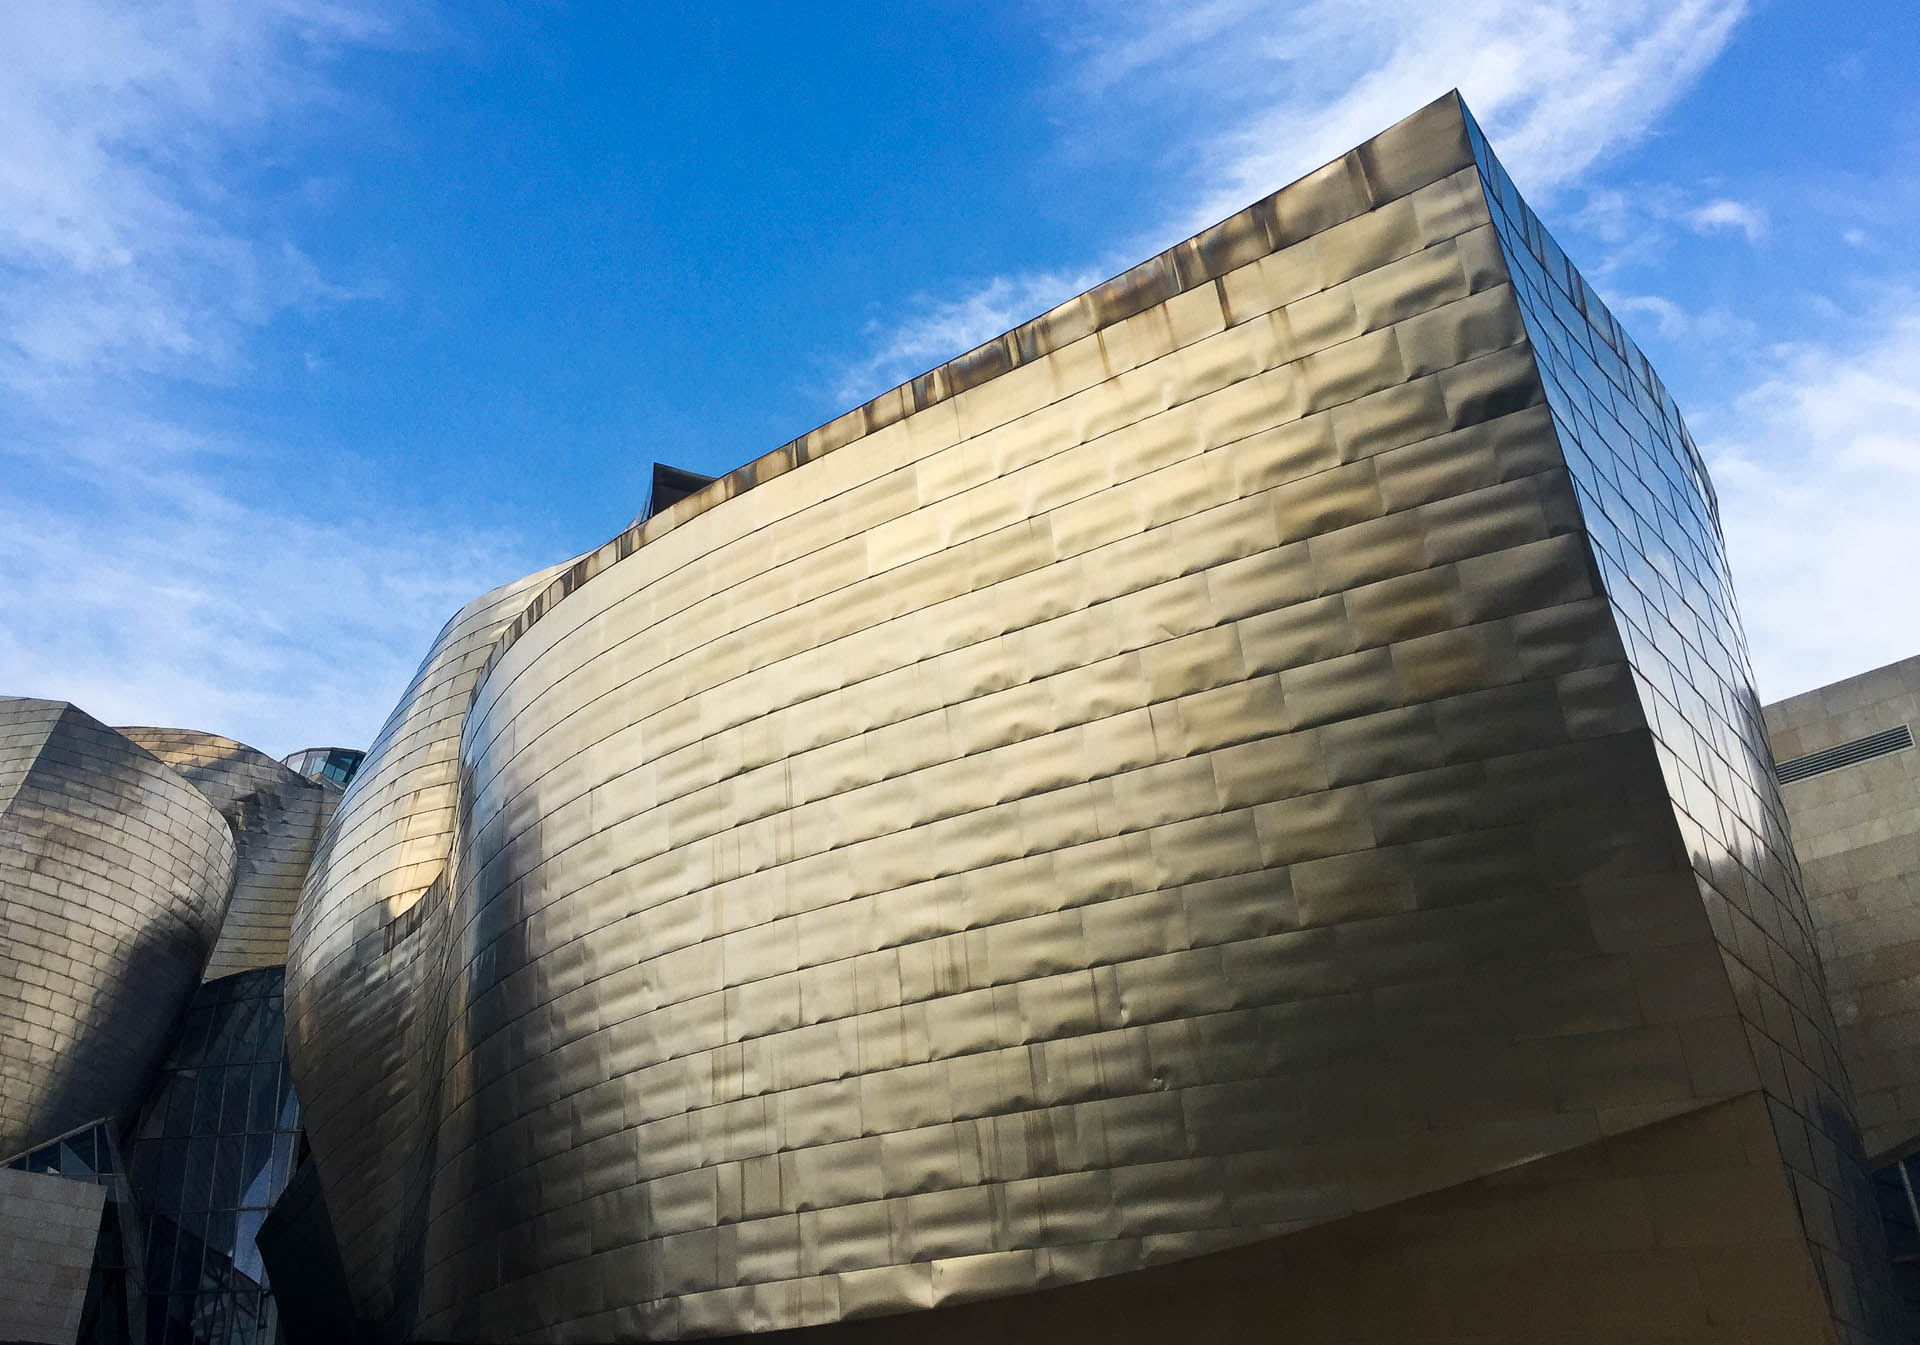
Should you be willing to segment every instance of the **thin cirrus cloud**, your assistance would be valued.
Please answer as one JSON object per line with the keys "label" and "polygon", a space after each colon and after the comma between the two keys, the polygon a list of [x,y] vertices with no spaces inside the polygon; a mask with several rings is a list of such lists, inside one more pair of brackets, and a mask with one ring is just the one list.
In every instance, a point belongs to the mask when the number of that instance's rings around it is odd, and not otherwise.
{"label": "thin cirrus cloud", "polygon": [[378,726],[423,639],[448,612],[500,577],[501,555],[518,545],[370,504],[331,520],[262,488],[299,471],[300,448],[209,428],[190,393],[245,377],[259,329],[283,311],[350,302],[232,181],[233,168],[261,145],[343,104],[325,72],[343,53],[407,42],[405,9],[317,0],[211,0],[168,8],[73,0],[68,4],[7,6],[0,19],[9,72],[0,82],[0,486],[0,586],[16,599],[0,632],[0,692],[70,700],[109,722],[163,723],[220,731],[279,754],[313,742],[365,742]]}
{"label": "thin cirrus cloud", "polygon": [[50,441],[75,461],[35,492],[2,491],[8,526],[0,531],[0,589],[22,596],[0,627],[0,690],[73,702],[108,723],[156,723],[212,730],[280,755],[304,745],[356,745],[368,741],[418,657],[424,635],[483,587],[502,543],[482,535],[435,535],[428,556],[404,520],[375,514],[325,521],[250,504],[246,487],[215,468],[259,455],[260,445],[196,441],[177,423],[103,414],[63,426]]}
{"label": "thin cirrus cloud", "polygon": [[1165,45],[1117,23],[1117,11],[1092,7],[1068,39],[1085,59],[1083,79],[1094,87],[1126,87],[1159,111],[1187,108],[1196,174],[1187,211],[1165,221],[1183,237],[1327,161],[1449,89],[1457,86],[1500,149],[1503,161],[1537,200],[1576,180],[1603,154],[1639,140],[1724,48],[1746,9],[1743,0],[1492,0],[1469,6],[1435,6],[1411,0],[1318,0],[1291,8],[1240,2],[1203,6],[1201,22],[1173,0],[1133,12],[1178,34]]}
{"label": "thin cirrus cloud", "polygon": [[1920,554],[1920,516],[1912,509],[1920,484],[1920,293],[1892,287],[1877,297],[1850,345],[1788,344],[1765,353],[1761,379],[1735,401],[1703,448],[1717,486],[1738,592],[1762,693],[1768,700],[1790,695],[1914,654],[1920,626],[1920,590],[1912,581],[1913,558]]}
{"label": "thin cirrus cloud", "polygon": [[294,113],[309,113],[336,95],[314,71],[340,50],[393,38],[393,22],[371,9],[299,0],[214,0],[189,7],[132,7],[95,0],[9,7],[0,23],[9,54],[7,79],[0,82],[0,258],[9,282],[0,293],[0,377],[18,393],[72,392],[62,381],[130,371],[216,376],[242,357],[246,332],[286,305],[336,296],[292,243],[263,234],[222,178],[229,153],[274,133]]}
{"label": "thin cirrus cloud", "polygon": [[1102,270],[1091,267],[1072,271],[1041,271],[995,278],[978,288],[949,299],[922,294],[908,301],[906,318],[896,322],[869,326],[875,346],[840,372],[835,390],[838,401],[855,405],[888,386],[895,385],[1035,316],[1101,280]]}
{"label": "thin cirrus cloud", "polygon": [[1538,201],[1575,182],[1602,154],[1639,140],[1725,46],[1746,9],[1743,0],[1494,1],[1470,6],[1437,7],[1412,0],[1319,0],[1285,7],[1245,0],[1152,0],[1125,7],[1088,4],[1072,8],[1052,32],[1074,108],[1105,107],[1108,119],[1096,124],[1062,113],[1063,136],[1094,157],[1113,126],[1153,125],[1166,150],[1166,181],[1142,187],[1141,198],[1172,203],[1154,217],[1121,221],[1109,246],[1087,264],[1008,272],[948,295],[920,295],[900,321],[870,329],[867,349],[849,363],[837,385],[844,401],[870,396],[1071,296],[1084,278],[1107,274],[1197,231],[1324,163],[1451,88],[1459,87],[1516,177]]}

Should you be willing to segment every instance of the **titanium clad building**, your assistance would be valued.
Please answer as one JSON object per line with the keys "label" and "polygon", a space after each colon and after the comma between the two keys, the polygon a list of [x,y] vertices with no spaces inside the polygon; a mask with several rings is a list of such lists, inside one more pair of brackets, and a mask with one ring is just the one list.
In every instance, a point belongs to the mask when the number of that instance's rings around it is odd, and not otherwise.
{"label": "titanium clad building", "polygon": [[813,1328],[804,1340],[1158,1340],[1284,1331],[1300,1341],[1871,1340],[1893,1334],[1848,1086],[1732,597],[1711,484],[1666,389],[1516,193],[1453,95],[1222,224],[666,507],[575,564],[482,597],[450,622],[341,803],[295,916],[285,982],[290,1054],[318,1178],[300,1206],[329,1216],[354,1317],[382,1341],[649,1340]]}

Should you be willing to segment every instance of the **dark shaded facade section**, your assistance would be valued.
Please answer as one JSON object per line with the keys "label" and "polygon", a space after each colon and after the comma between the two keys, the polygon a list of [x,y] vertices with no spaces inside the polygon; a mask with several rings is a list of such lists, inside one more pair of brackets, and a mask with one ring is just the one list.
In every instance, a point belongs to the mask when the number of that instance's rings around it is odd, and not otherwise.
{"label": "dark shaded facade section", "polygon": [[[39,1337],[97,1345],[268,1345],[275,1337],[275,1312],[253,1237],[294,1163],[300,1119],[285,1061],[281,988],[288,927],[313,848],[343,793],[220,735],[165,728],[111,729],[64,703],[0,698],[0,1159],[9,1159],[8,1219],[14,1224],[0,1272],[22,1274],[0,1293],[0,1340],[15,1323],[10,1304],[42,1269],[57,1278],[83,1274],[78,1327],[35,1325]],[[78,1203],[73,1184],[106,1190]],[[68,1226],[82,1204],[94,1224]]]}
{"label": "dark shaded facade section", "polygon": [[316,1168],[309,1161],[298,1166],[255,1238],[274,1285],[274,1297],[282,1334],[289,1345],[351,1345],[362,1337],[352,1311],[350,1292]]}
{"label": "dark shaded facade section", "polygon": [[[45,1224],[57,1219],[61,1206],[73,1207],[78,1193],[69,1188],[8,1189],[0,1201],[0,1247],[5,1247],[4,1284],[0,1284],[0,1332],[32,1322],[43,1329],[31,1338],[90,1345],[145,1345],[146,1313],[142,1257],[144,1223],[123,1162],[116,1123],[102,1120],[45,1143],[5,1164],[7,1169],[99,1189],[97,1217],[62,1231],[79,1237],[58,1250],[47,1243]],[[77,1324],[63,1323],[64,1331],[47,1332],[43,1276],[60,1251],[83,1252],[89,1246],[90,1254],[69,1261],[68,1269],[78,1268],[84,1278]],[[41,1300],[31,1305],[12,1301],[17,1293]]]}
{"label": "dark shaded facade section", "polygon": [[1782,790],[1803,872],[1842,1052],[1854,1088],[1866,1151],[1876,1164],[1920,1154],[1920,751],[1913,747],[1915,727],[1920,727],[1920,656],[1872,670],[1766,707],[1767,726],[1782,769]]}
{"label": "dark shaded facade section", "polygon": [[643,521],[667,509],[710,484],[715,478],[657,462],[653,466],[648,499],[639,519]]}
{"label": "dark shaded facade section", "polygon": [[1831,1338],[1819,1288],[1804,1253],[1786,1175],[1764,1155],[1770,1125],[1758,1097],[1748,1097],[1629,1132],[1575,1152],[1292,1235],[1093,1283],[963,1304],[936,1311],[735,1339],[778,1345],[959,1345],[1032,1341],[1055,1345],[1112,1345],[1116,1342],[1284,1340],[1291,1345],[1364,1345],[1408,1341],[1541,1341],[1795,1343]]}

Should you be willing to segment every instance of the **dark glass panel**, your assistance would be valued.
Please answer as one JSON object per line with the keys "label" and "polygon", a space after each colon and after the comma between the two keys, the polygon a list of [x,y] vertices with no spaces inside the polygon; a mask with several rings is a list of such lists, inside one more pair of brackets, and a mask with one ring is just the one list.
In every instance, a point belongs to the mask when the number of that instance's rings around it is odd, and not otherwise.
{"label": "dark glass panel", "polygon": [[193,1314],[194,1337],[197,1345],[225,1345],[224,1328],[226,1318],[224,1294],[203,1292],[196,1301]]}
{"label": "dark glass panel", "polygon": [[265,1217],[266,1211],[256,1209],[241,1212],[237,1220],[237,1228],[233,1262],[235,1271],[258,1283],[264,1283],[264,1270],[260,1254],[255,1242],[255,1238]]}
{"label": "dark glass panel", "polygon": [[243,1134],[248,1128],[248,1114],[252,1065],[231,1064],[222,1071],[222,1101],[219,1131],[224,1134]]}
{"label": "dark glass panel", "polygon": [[178,1074],[171,1071],[161,1076],[141,1112],[135,1137],[142,1139],[154,1139],[163,1134],[166,1120]]}
{"label": "dark glass panel", "polygon": [[180,1209],[188,1140],[173,1138],[154,1141],[140,1141],[135,1150],[134,1182],[142,1203],[151,1211],[170,1212]]}
{"label": "dark glass panel", "polygon": [[[170,1277],[160,1282],[160,1287],[168,1292],[190,1294],[197,1289],[200,1265],[205,1243],[205,1213],[190,1212],[180,1215]],[[188,1303],[180,1308],[183,1313],[191,1309]]]}
{"label": "dark glass panel", "polygon": [[233,1002],[224,1007],[219,1033],[222,1053],[219,1058],[221,1063],[252,1061],[255,1053],[255,1023],[259,1016],[260,1004],[255,1000],[242,999]]}
{"label": "dark glass panel", "polygon": [[217,1132],[223,1080],[223,1072],[216,1068],[202,1068],[195,1073],[195,1098],[192,1123],[187,1133],[203,1134]]}
{"label": "dark glass panel", "polygon": [[280,1016],[264,997],[246,1001],[247,1016],[236,1037],[234,1061],[245,1060],[249,1062],[278,1061],[284,1053],[284,1027]]}
{"label": "dark glass panel", "polygon": [[182,1191],[181,1207],[186,1210],[204,1210],[208,1208],[213,1184],[214,1146],[202,1139],[185,1145],[185,1173]]}
{"label": "dark glass panel", "polygon": [[179,1066],[192,1067],[204,1063],[207,1038],[214,1022],[214,1012],[211,1003],[197,1003],[190,1008],[179,1040],[174,1050],[174,1058]]}
{"label": "dark glass panel", "polygon": [[295,1136],[289,1132],[283,1131],[273,1135],[272,1188],[276,1195],[285,1188],[290,1176]]}
{"label": "dark glass panel", "polygon": [[174,1072],[167,1085],[166,1113],[161,1133],[171,1136],[182,1136],[191,1132],[194,1104],[197,1093],[198,1069],[183,1069]]}
{"label": "dark glass panel", "polygon": [[164,1294],[171,1283],[172,1268],[178,1241],[177,1224],[172,1217],[156,1216],[149,1219],[145,1267],[145,1277],[150,1292],[156,1296]]}
{"label": "dark glass panel", "polygon": [[270,1205],[277,1190],[272,1183],[272,1136],[265,1134],[254,1134],[246,1137],[239,1205],[263,1208]]}
{"label": "dark glass panel", "polygon": [[209,1216],[206,1238],[206,1250],[202,1265],[200,1284],[202,1293],[221,1293],[229,1287],[236,1229],[236,1215],[230,1211],[217,1211]]}
{"label": "dark glass panel", "polygon": [[212,1147],[214,1154],[211,1208],[217,1210],[229,1210],[237,1206],[240,1192],[245,1139],[238,1135],[222,1135],[213,1142]]}
{"label": "dark glass panel", "polygon": [[272,1130],[277,1108],[280,1068],[278,1061],[259,1063],[251,1066],[251,1096],[247,1129],[253,1131]]}

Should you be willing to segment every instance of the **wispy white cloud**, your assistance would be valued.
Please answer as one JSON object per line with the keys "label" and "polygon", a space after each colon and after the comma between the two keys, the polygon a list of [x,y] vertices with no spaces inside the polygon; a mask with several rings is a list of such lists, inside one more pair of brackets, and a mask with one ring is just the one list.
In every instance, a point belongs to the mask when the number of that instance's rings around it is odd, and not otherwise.
{"label": "wispy white cloud", "polygon": [[1765,211],[1753,205],[1720,197],[1694,208],[1685,214],[1685,221],[1696,233],[1707,234],[1725,231],[1734,231],[1744,234],[1749,242],[1757,244],[1765,238],[1768,227],[1768,219]]}
{"label": "wispy white cloud", "polygon": [[[0,486],[0,590],[12,596],[0,633],[0,692],[72,701],[107,723],[161,723],[221,732],[276,754],[316,743],[364,744],[381,723],[435,630],[453,610],[482,590],[535,568],[514,538],[491,536],[368,501],[349,517],[327,518],[263,505],[245,481],[270,474],[275,446],[198,439],[175,422],[115,418],[95,420],[58,441],[75,451],[52,474]],[[236,462],[253,464],[236,482],[228,477]]]}
{"label": "wispy white cloud", "polygon": [[[1163,149],[1159,180],[1143,184],[1142,198],[1161,203],[1147,215],[1115,223],[1116,235],[1086,269],[1106,273],[1142,259],[1310,171],[1453,87],[1459,87],[1519,183],[1539,203],[1580,178],[1601,156],[1638,142],[1724,47],[1746,10],[1745,0],[1489,0],[1469,6],[1437,6],[1417,0],[1309,0],[1285,5],[1253,0],[1146,0],[1122,6],[1090,2],[1069,8],[1052,29],[1072,105],[1060,115],[1064,134],[1098,148],[1103,136],[1135,139],[1147,124]],[[955,286],[954,297],[929,297],[902,323],[875,327],[836,390],[856,397],[873,395],[879,375],[952,357],[1007,325],[949,321],[956,314],[1029,316],[1043,306],[1007,305],[1004,295],[1066,296],[1058,282],[1080,268],[1072,266]],[[885,356],[899,345],[913,350],[912,360]]]}
{"label": "wispy white cloud", "polygon": [[1913,583],[1913,559],[1920,554],[1920,516],[1912,506],[1920,494],[1920,291],[1889,291],[1853,345],[1793,344],[1770,351],[1758,382],[1735,403],[1704,449],[1719,491],[1727,540],[1761,692],[1770,701],[1913,654],[1920,625],[1920,586]]}
{"label": "wispy white cloud", "polygon": [[1178,118],[1189,175],[1187,208],[1166,221],[1182,237],[1327,161],[1450,88],[1459,87],[1524,190],[1537,200],[1581,176],[1599,157],[1638,141],[1724,47],[1746,9],[1744,0],[1489,0],[1469,6],[1436,6],[1413,0],[1318,0],[1278,6],[1253,0],[1221,0],[1198,7],[1172,0],[1124,6],[1085,5],[1067,31],[1068,48],[1079,55],[1084,84]]}
{"label": "wispy white cloud", "polygon": [[102,0],[70,0],[62,5],[23,3],[0,10],[0,41],[8,52],[6,77],[0,80],[0,348],[0,378],[18,394],[68,395],[71,381],[109,372],[155,372],[202,377],[228,372],[240,356],[247,330],[287,305],[339,296],[290,240],[246,217],[250,203],[233,189],[234,151],[275,132],[294,114],[310,115],[336,96],[319,74],[330,55],[348,46],[395,38],[394,12],[322,0],[203,0],[187,4],[135,5]]}
{"label": "wispy white cloud", "polygon": [[869,329],[875,343],[867,354],[841,372],[835,391],[837,401],[853,406],[1046,311],[1099,281],[1101,271],[1090,268],[1077,272],[1042,271],[995,277],[957,298],[939,299],[923,293],[910,300],[904,317],[884,325],[875,322]]}
{"label": "wispy white cloud", "polygon": [[0,692],[70,699],[107,721],[169,723],[223,732],[276,752],[317,741],[362,742],[375,730],[439,621],[478,590],[528,569],[511,538],[471,537],[440,520],[366,501],[332,524],[285,482],[300,477],[300,450],[270,438],[237,436],[210,423],[197,391],[244,376],[268,321],[354,297],[300,250],[271,195],[253,189],[249,169],[264,158],[284,165],[310,125],[347,107],[327,75],[337,57],[359,48],[405,42],[414,17],[404,7],[333,0],[190,0],[159,4],[28,0],[0,9],[0,471],[0,582],[10,602],[0,629]]}

